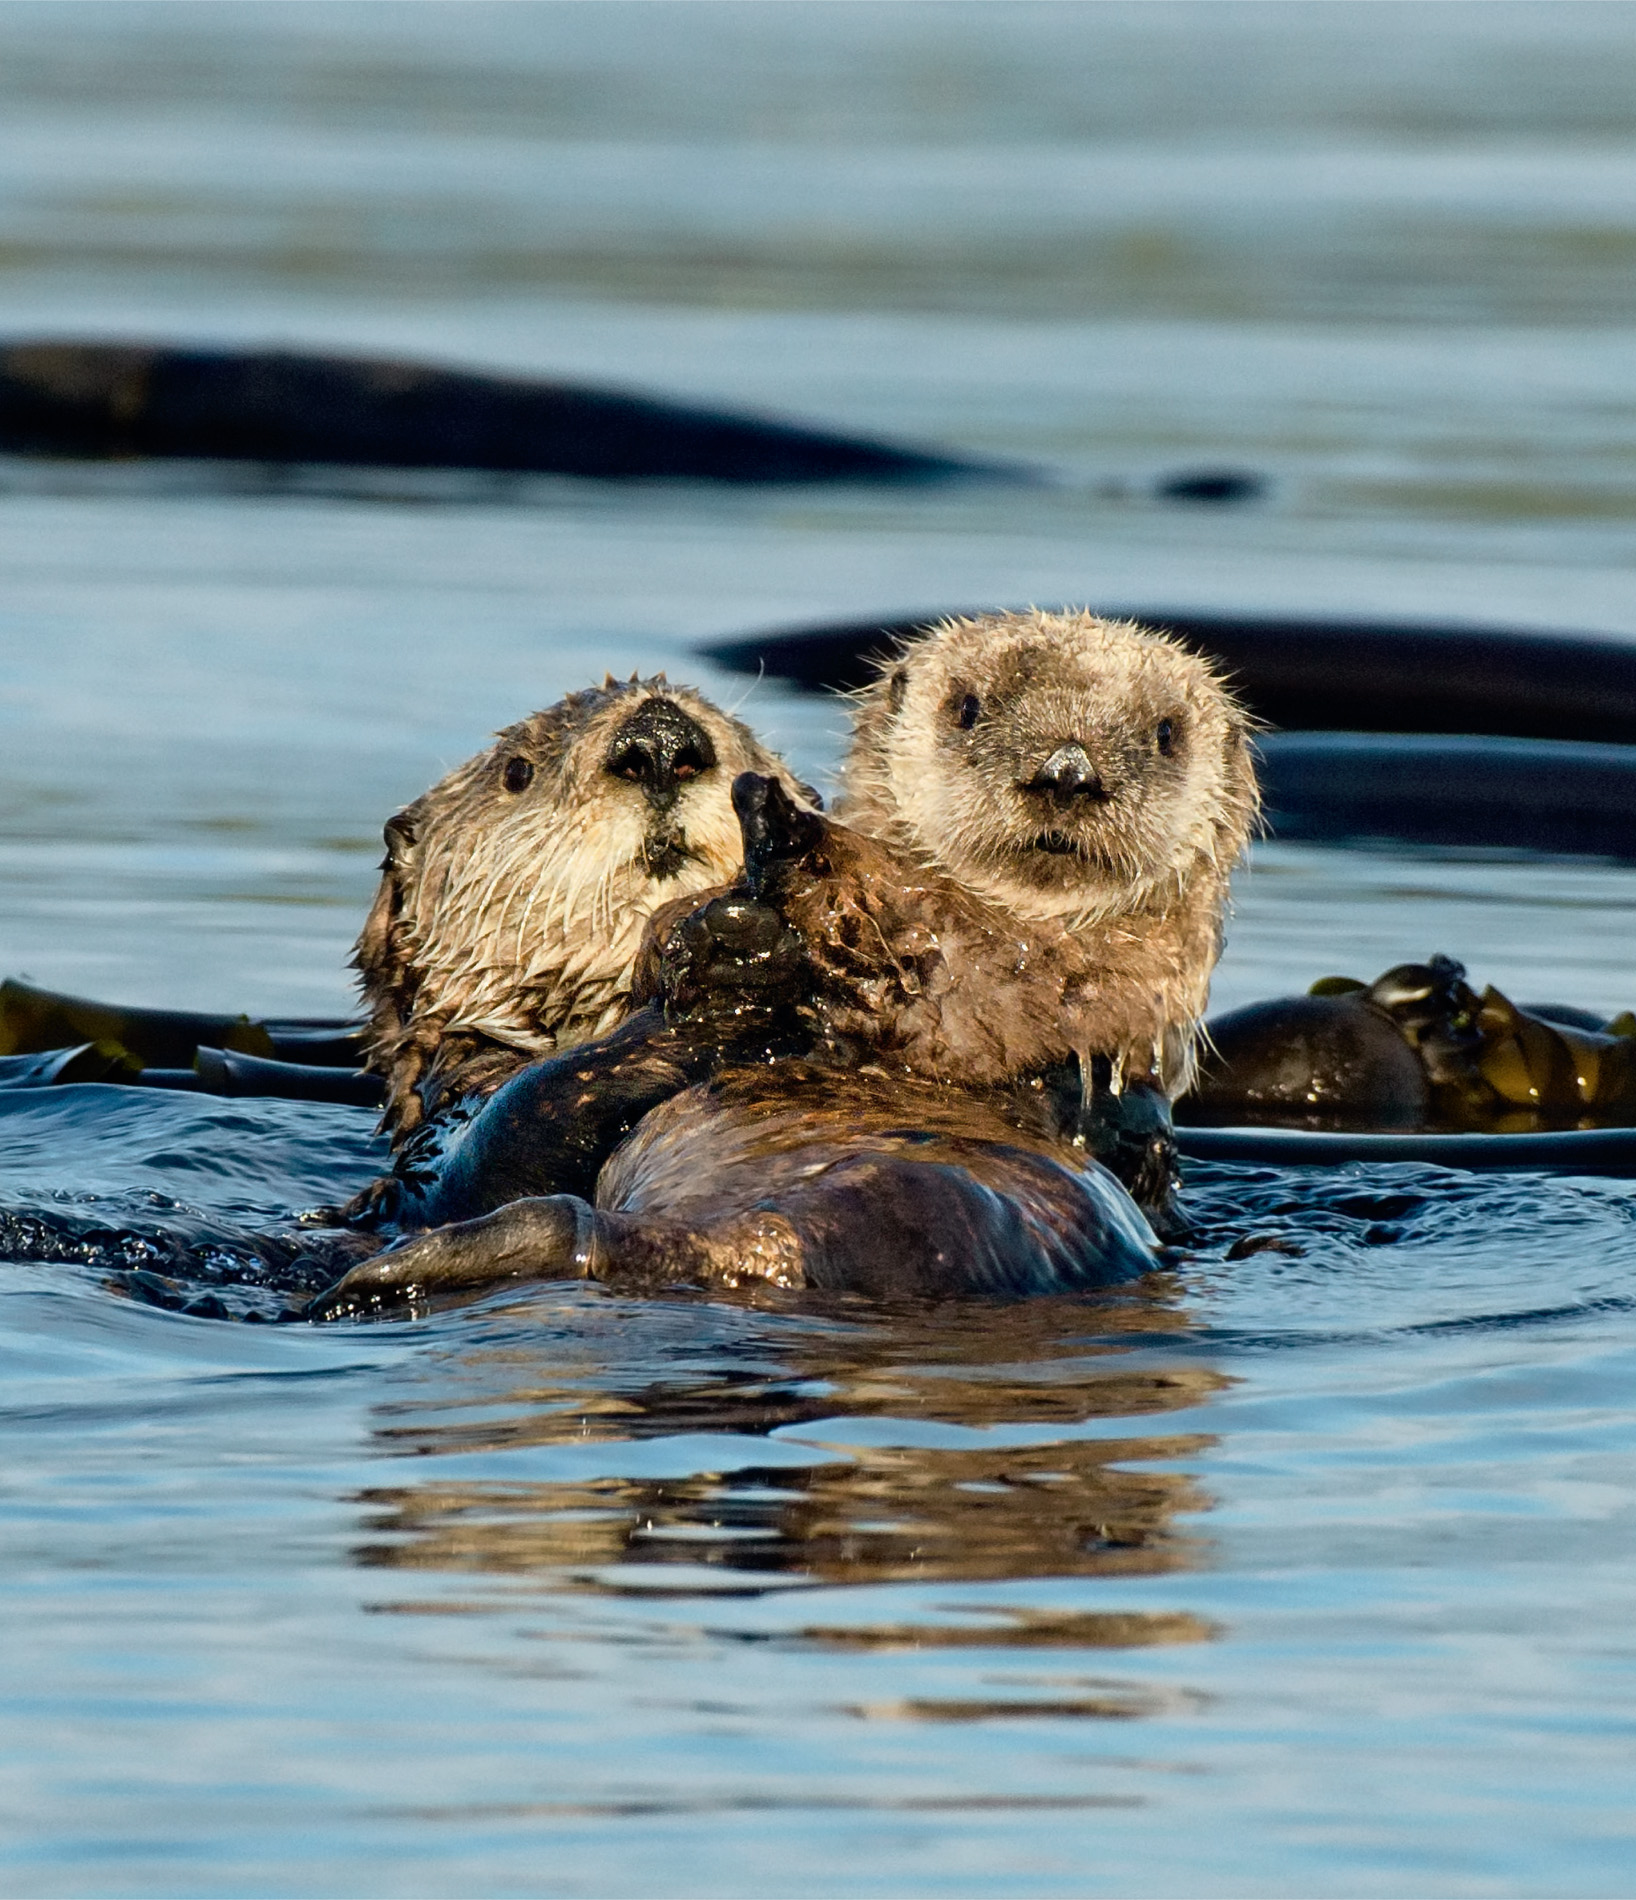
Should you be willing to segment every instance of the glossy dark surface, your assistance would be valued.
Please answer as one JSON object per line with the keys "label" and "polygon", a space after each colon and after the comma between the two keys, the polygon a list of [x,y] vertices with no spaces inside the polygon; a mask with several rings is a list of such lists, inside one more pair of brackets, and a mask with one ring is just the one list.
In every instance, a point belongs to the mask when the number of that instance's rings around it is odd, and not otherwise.
{"label": "glossy dark surface", "polygon": [[205,350],[39,337],[0,350],[0,450],[13,454],[131,459],[154,458],[556,474],[601,480],[686,480],[749,484],[946,480],[1008,474],[937,454],[800,428],[788,422],[715,412],[612,390],[464,373],[437,365],[307,353]]}

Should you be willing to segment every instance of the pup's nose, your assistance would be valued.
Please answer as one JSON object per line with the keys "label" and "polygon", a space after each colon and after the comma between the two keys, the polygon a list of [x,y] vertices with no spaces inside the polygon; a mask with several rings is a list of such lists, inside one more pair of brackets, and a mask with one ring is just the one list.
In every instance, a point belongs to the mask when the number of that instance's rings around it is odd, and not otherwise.
{"label": "pup's nose", "polygon": [[1086,749],[1077,742],[1066,742],[1056,748],[1023,789],[1044,794],[1061,804],[1076,798],[1103,800],[1109,795]]}
{"label": "pup's nose", "polygon": [[639,785],[650,803],[662,807],[672,804],[682,787],[712,769],[718,761],[709,734],[675,702],[661,698],[651,699],[617,728],[610,742],[605,769],[614,776]]}

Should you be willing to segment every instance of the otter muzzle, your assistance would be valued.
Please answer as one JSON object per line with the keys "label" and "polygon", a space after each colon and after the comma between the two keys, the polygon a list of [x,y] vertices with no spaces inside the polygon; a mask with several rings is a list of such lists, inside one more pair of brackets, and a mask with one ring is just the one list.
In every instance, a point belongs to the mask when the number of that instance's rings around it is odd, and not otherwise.
{"label": "otter muzzle", "polygon": [[655,697],[617,728],[610,742],[605,768],[611,775],[639,786],[649,803],[662,810],[672,805],[684,786],[715,767],[718,759],[710,735],[675,702]]}
{"label": "otter muzzle", "polygon": [[1067,742],[1057,747],[1032,778],[1021,786],[1024,791],[1043,794],[1059,804],[1080,798],[1104,802],[1110,794],[1085,747],[1077,742]]}

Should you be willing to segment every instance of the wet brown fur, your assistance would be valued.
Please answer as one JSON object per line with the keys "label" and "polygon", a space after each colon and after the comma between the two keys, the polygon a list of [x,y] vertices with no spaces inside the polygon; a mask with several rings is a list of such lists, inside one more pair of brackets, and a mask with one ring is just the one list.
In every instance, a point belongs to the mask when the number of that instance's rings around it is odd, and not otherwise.
{"label": "wet brown fur", "polygon": [[[1128,1246],[1152,1246],[1152,1235],[1111,1184],[1052,1124],[1042,1101],[1032,1114],[1026,1098],[982,1094],[867,1070],[838,1074],[818,1063],[783,1064],[776,1086],[765,1070],[729,1070],[652,1110],[599,1176],[588,1270],[597,1275],[641,1273],[735,1287],[762,1280],[788,1287],[812,1285],[813,1258],[848,1207],[864,1214],[867,1255],[911,1257],[926,1246],[914,1206],[898,1206],[906,1181],[929,1170],[940,1172],[934,1205],[963,1181],[1003,1200],[1071,1276],[1076,1220],[1087,1204],[1124,1226]],[[960,1284],[962,1246],[975,1237],[949,1204],[947,1243],[947,1291]],[[906,1213],[910,1231],[896,1235],[893,1224]]]}
{"label": "wet brown fur", "polygon": [[[744,725],[689,688],[670,686],[661,675],[580,691],[502,731],[494,744],[456,769],[386,823],[382,878],[353,956],[370,1022],[370,1067],[388,1081],[387,1124],[397,1144],[441,1106],[463,1095],[486,1092],[528,1063],[602,1034],[628,1013],[632,967],[648,917],[663,903],[697,894],[736,876],[741,842],[728,794],[733,778],[745,769],[772,774],[801,796],[808,796]],[[609,742],[624,723],[655,697],[672,702],[707,731],[717,757],[663,814],[608,768]],[[520,759],[533,770],[522,791],[507,789],[506,770]]]}

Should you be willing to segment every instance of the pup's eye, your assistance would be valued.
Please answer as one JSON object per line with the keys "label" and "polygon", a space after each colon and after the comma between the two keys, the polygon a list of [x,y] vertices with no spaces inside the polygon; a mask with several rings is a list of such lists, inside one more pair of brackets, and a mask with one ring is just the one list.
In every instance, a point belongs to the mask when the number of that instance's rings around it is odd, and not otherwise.
{"label": "pup's eye", "polygon": [[1175,743],[1175,730],[1173,722],[1169,719],[1163,719],[1158,723],[1155,736],[1159,752],[1166,757],[1173,755]]}
{"label": "pup's eye", "polygon": [[532,761],[522,756],[514,756],[507,763],[504,770],[503,781],[506,790],[514,794],[523,792],[531,783],[535,774],[535,767]]}
{"label": "pup's eye", "polygon": [[958,724],[962,729],[969,730],[975,725],[981,710],[980,701],[976,695],[967,693],[962,700],[958,712]]}

